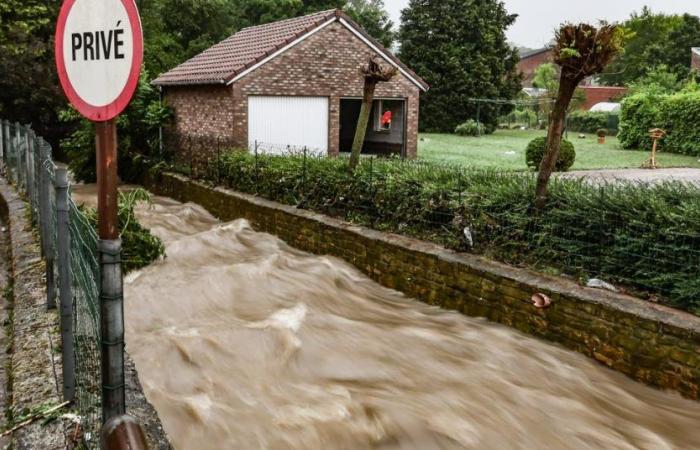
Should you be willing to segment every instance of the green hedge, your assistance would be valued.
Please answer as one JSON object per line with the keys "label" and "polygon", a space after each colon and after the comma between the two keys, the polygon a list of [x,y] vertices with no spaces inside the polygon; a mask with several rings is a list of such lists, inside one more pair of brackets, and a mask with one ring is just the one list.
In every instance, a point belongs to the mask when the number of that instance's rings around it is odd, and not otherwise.
{"label": "green hedge", "polygon": [[245,152],[231,152],[223,156],[220,167],[221,183],[233,189],[338,217],[382,230],[400,233],[436,242],[457,250],[483,254],[508,263],[528,266],[549,272],[561,272],[584,279],[595,276],[643,292],[661,295],[675,306],[700,313],[700,190],[681,184],[665,184],[649,187],[631,184],[592,186],[580,181],[558,179],[552,180],[548,208],[538,216],[532,210],[535,180],[532,174],[470,170],[391,160],[364,159],[354,174],[349,171],[345,159],[262,156],[256,157]]}
{"label": "green hedge", "polygon": [[571,131],[594,134],[600,129],[607,129],[611,135],[617,135],[620,119],[618,114],[600,112],[576,111],[568,115],[568,129]]}
{"label": "green hedge", "polygon": [[619,137],[621,145],[625,148],[632,148],[651,149],[652,142],[648,135],[651,128],[662,128],[668,133],[667,138],[660,142],[660,148],[667,151],[695,156],[700,156],[700,92],[684,92],[670,95],[654,95],[642,93],[628,97],[623,101]]}

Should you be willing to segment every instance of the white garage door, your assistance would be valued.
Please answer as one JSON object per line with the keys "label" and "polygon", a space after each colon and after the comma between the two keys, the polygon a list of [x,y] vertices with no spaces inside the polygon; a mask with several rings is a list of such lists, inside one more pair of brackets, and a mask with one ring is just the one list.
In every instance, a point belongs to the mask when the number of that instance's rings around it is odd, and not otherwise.
{"label": "white garage door", "polygon": [[318,152],[327,152],[328,146],[328,126],[329,118],[328,98],[323,97],[249,96],[248,101],[248,133],[249,147],[253,148],[255,142],[259,142],[259,147],[266,152],[281,153],[288,147],[299,149],[306,147],[311,151]]}

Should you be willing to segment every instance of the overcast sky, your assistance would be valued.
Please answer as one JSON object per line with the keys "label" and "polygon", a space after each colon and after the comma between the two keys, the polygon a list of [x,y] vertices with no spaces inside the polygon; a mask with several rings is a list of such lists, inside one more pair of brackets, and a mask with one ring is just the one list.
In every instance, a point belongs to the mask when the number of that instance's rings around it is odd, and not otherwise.
{"label": "overcast sky", "polygon": [[[679,13],[688,12],[700,16],[700,0],[538,0],[503,0],[508,11],[519,15],[517,21],[508,31],[508,37],[515,45],[536,48],[544,46],[553,38],[553,30],[561,23],[565,21],[590,22],[602,19],[609,21],[621,21],[629,17],[632,11],[641,10],[644,5],[648,5],[655,11],[670,13]],[[400,11],[407,6],[409,0],[384,0],[393,21],[398,25],[400,21]]]}

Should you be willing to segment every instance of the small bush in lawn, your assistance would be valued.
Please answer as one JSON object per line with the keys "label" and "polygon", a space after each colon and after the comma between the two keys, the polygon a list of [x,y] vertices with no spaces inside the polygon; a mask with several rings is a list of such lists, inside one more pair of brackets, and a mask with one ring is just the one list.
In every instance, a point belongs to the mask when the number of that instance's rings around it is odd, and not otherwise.
{"label": "small bush in lawn", "polygon": [[604,128],[601,128],[597,130],[596,133],[599,138],[603,138],[607,136],[609,134],[608,130]]}
{"label": "small bush in lawn", "polygon": [[455,133],[461,136],[479,136],[484,134],[485,130],[482,124],[480,124],[475,121],[470,119],[455,128]]}
{"label": "small bush in lawn", "polygon": [[[532,140],[529,144],[526,150],[526,160],[527,166],[536,170],[540,167],[545,152],[547,137],[539,137]],[[555,167],[555,171],[568,171],[574,164],[576,156],[574,145],[570,141],[563,139],[561,143],[561,147],[558,159]]]}

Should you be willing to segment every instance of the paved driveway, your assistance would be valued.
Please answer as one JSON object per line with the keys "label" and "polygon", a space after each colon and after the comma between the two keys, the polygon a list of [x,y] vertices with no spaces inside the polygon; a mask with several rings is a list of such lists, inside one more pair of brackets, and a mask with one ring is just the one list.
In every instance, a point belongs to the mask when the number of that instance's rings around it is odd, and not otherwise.
{"label": "paved driveway", "polygon": [[700,186],[700,169],[694,168],[663,168],[654,170],[648,169],[620,169],[598,170],[574,171],[558,174],[558,176],[569,178],[584,178],[594,182],[599,181],[637,181],[645,183],[656,183],[673,180],[689,182]]}

